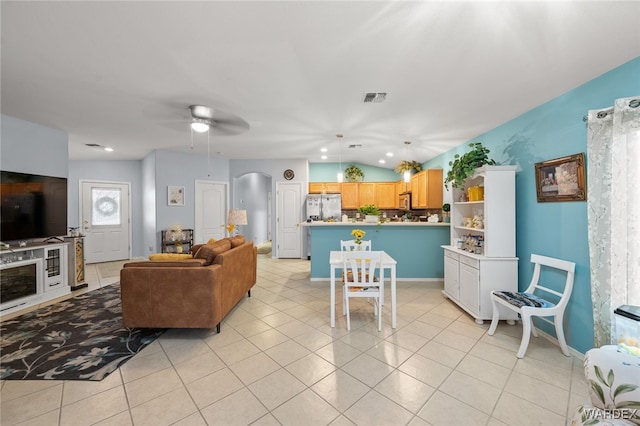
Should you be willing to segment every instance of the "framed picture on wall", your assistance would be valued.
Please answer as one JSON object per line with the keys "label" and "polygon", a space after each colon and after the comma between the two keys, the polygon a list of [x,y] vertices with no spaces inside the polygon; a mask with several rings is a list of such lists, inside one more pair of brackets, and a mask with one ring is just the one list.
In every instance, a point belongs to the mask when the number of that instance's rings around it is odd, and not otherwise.
{"label": "framed picture on wall", "polygon": [[182,186],[168,186],[168,206],[184,206],[185,199],[184,198],[185,188]]}
{"label": "framed picture on wall", "polygon": [[586,193],[585,164],[584,153],[578,154],[541,162],[535,164],[535,169],[537,196],[538,202],[582,201],[586,200]]}

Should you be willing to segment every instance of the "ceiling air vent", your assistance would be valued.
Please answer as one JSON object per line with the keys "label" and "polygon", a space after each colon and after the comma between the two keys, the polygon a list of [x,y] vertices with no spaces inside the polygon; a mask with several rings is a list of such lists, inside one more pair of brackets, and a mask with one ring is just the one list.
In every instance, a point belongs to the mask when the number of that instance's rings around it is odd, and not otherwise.
{"label": "ceiling air vent", "polygon": [[358,148],[362,148],[362,144],[351,144],[347,146],[349,147],[347,148],[353,149]]}
{"label": "ceiling air vent", "polygon": [[369,92],[364,94],[363,102],[366,103],[372,103],[370,102],[379,103],[385,101],[387,94],[386,92]]}
{"label": "ceiling air vent", "polygon": [[102,146],[98,144],[89,143],[84,145],[87,145],[85,146],[92,147],[102,147]]}

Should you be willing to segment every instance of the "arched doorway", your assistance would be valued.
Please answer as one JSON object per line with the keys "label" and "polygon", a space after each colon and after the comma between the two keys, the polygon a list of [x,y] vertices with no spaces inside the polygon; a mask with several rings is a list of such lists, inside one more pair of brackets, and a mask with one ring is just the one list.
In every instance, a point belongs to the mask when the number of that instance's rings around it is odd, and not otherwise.
{"label": "arched doorway", "polygon": [[243,209],[247,211],[248,220],[248,224],[242,228],[242,232],[248,241],[253,241],[256,246],[272,240],[272,231],[271,227],[272,219],[272,180],[271,176],[264,173],[256,172],[251,172],[243,175],[234,179],[233,189],[232,206],[233,209]]}

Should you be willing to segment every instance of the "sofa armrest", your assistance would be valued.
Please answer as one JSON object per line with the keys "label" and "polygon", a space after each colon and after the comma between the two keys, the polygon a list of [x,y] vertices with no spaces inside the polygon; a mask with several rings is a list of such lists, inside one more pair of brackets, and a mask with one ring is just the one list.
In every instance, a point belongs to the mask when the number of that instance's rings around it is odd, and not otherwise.
{"label": "sofa armrest", "polygon": [[230,311],[237,303],[253,286],[256,282],[256,249],[252,242],[248,242],[214,257],[213,265],[221,265],[224,290],[223,309],[225,313]]}
{"label": "sofa armrest", "polygon": [[123,268],[120,273],[123,324],[127,327],[178,328],[212,328],[219,324],[222,318],[221,266],[191,267],[164,266],[162,262],[149,262],[149,266],[134,265]]}

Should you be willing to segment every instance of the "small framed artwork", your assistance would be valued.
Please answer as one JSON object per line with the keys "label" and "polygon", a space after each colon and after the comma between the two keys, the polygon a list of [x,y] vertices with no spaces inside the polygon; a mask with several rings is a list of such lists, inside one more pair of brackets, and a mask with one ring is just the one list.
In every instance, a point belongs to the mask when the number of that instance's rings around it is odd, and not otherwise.
{"label": "small framed artwork", "polygon": [[168,206],[184,206],[185,199],[184,198],[185,188],[182,186],[168,186]]}
{"label": "small framed artwork", "polygon": [[582,201],[586,200],[586,195],[585,162],[584,153],[580,153],[573,155],[541,162],[535,164],[535,169],[537,196],[538,202]]}

